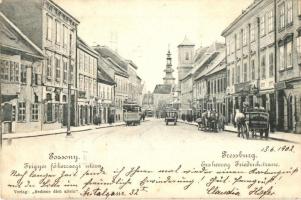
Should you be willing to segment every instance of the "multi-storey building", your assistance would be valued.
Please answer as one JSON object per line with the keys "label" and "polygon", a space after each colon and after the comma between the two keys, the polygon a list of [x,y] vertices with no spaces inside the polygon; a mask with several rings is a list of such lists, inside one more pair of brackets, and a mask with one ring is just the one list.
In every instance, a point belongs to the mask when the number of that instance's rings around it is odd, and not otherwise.
{"label": "multi-storey building", "polygon": [[277,117],[276,121],[278,125],[279,130],[293,131],[301,133],[301,61],[301,0],[276,0],[276,29],[277,61],[277,66],[276,73],[274,74],[277,81],[276,86],[276,94],[277,102],[276,100]]}
{"label": "multi-storey building", "polygon": [[247,102],[251,107],[258,103],[268,111],[270,112],[271,116],[276,116],[275,112],[276,108],[274,87],[275,83],[275,63],[276,59],[275,48],[275,11],[274,0],[256,0],[222,32],[222,36],[224,36],[226,41],[226,60],[228,84],[227,86],[226,115],[228,119],[233,120],[234,112],[234,108],[242,108],[243,102]]}
{"label": "multi-storey building", "polygon": [[44,121],[43,129],[50,129],[59,128],[63,125],[67,124],[67,111],[68,83],[70,83],[72,91],[71,96],[71,125],[75,125],[75,117],[76,109],[75,102],[76,100],[75,93],[76,88],[75,69],[76,43],[77,27],[80,22],[51,0],[3,0],[0,6],[1,11],[35,44],[42,50],[46,57],[42,69],[42,77],[43,91],[40,97],[43,104],[43,108],[42,121]]}
{"label": "multi-storey building", "polygon": [[77,86],[78,90],[77,101],[78,119],[77,124],[80,125],[92,124],[98,123],[96,118],[99,114],[100,102],[98,102],[97,93],[97,67],[98,53],[86,44],[82,39],[78,37],[77,40]]}
{"label": "multi-storey building", "polygon": [[226,79],[225,72],[225,67],[224,63],[225,55],[224,56],[225,45],[220,43],[215,42],[211,46],[200,49],[196,56],[194,65],[194,69],[192,70],[193,78],[193,100],[195,109],[202,112],[206,109],[214,109],[220,113],[224,114],[224,108],[223,108],[225,80]]}
{"label": "multi-storey building", "polygon": [[103,67],[106,67],[105,71],[113,71],[112,75],[116,85],[114,92],[114,109],[115,121],[123,121],[123,106],[124,102],[128,99],[129,89],[129,76],[127,71],[128,67],[128,63],[118,55],[118,54],[107,47],[103,46],[95,46],[94,49],[99,53],[100,57],[101,60],[107,64],[103,65]]}
{"label": "multi-storey building", "polygon": [[[114,111],[113,107],[115,86],[116,83],[104,69],[103,67],[99,67],[98,69],[97,84],[98,97],[101,102],[101,107],[99,115],[100,117],[100,123],[109,123],[113,122],[112,115],[114,116]],[[106,64],[102,62],[101,66]]]}
{"label": "multi-storey building", "polygon": [[0,92],[2,114],[0,123],[3,133],[37,131],[42,129],[43,125],[43,100],[41,95],[43,90],[41,77],[42,75],[42,65],[44,57],[43,51],[31,41],[4,15],[0,12],[0,62],[0,81],[1,85]]}
{"label": "multi-storey building", "polygon": [[142,93],[143,86],[142,85],[141,79],[137,74],[137,70],[138,68],[136,64],[131,60],[127,60],[128,64],[127,70],[129,77],[129,81],[128,100],[131,102],[135,102],[141,105]]}

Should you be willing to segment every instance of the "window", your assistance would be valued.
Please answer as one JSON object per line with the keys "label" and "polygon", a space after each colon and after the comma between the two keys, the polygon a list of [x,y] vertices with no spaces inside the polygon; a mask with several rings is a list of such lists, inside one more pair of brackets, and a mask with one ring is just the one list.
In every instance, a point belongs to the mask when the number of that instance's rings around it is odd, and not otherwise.
{"label": "window", "polygon": [[15,67],[14,62],[11,61],[10,64],[10,81],[13,82],[15,81]]}
{"label": "window", "polygon": [[56,25],[56,43],[59,44],[60,44],[61,36],[61,23],[57,21],[55,21]]}
{"label": "window", "polygon": [[19,82],[19,64],[17,63],[15,63],[15,81],[18,82]]}
{"label": "window", "polygon": [[34,121],[38,121],[38,105],[39,104],[36,103],[32,104],[31,109],[31,120]]}
{"label": "window", "polygon": [[68,47],[68,30],[66,26],[64,24],[63,29],[63,47],[66,48]]}
{"label": "window", "polygon": [[38,77],[37,68],[33,67],[32,69],[31,84],[34,85],[38,85]]}
{"label": "window", "polygon": [[247,29],[243,29],[245,30],[241,30],[243,31],[243,36],[242,34],[243,38],[243,45],[246,45],[247,43]]}
{"label": "window", "polygon": [[[297,55],[298,59],[299,64],[301,60],[301,36],[300,34],[297,38],[297,49],[298,57]],[[301,3],[301,0],[300,1]]]}
{"label": "window", "polygon": [[50,40],[51,42],[52,38],[52,22],[53,24],[52,16],[51,18],[48,14],[47,16],[47,36],[46,36],[48,40]]}
{"label": "window", "polygon": [[284,69],[284,46],[283,45],[279,47],[279,69],[282,70]]}
{"label": "window", "polygon": [[244,67],[243,71],[244,75],[244,82],[245,82],[249,81],[246,79],[248,79],[248,75],[247,70],[248,70],[247,65],[247,63],[244,63]]}
{"label": "window", "polygon": [[237,65],[236,68],[236,83],[240,83],[240,65]]}
{"label": "window", "polygon": [[56,75],[55,73],[56,77],[56,80],[59,81],[60,81],[61,74],[60,63],[60,59],[56,57],[55,58],[55,59]]}
{"label": "window", "polygon": [[286,53],[287,64],[287,68],[291,68],[292,66],[292,43],[291,41],[287,43],[286,50],[287,50]]}
{"label": "window", "polygon": [[237,34],[235,35],[236,45],[236,49],[239,49],[240,48],[239,39],[239,34]]}
{"label": "window", "polygon": [[260,36],[264,36],[265,34],[265,15],[263,15],[260,19]]}
{"label": "window", "polygon": [[85,52],[84,54],[84,71],[87,72],[88,72],[89,68],[88,70],[89,64],[89,58],[87,54]]}
{"label": "window", "polygon": [[79,78],[79,84],[80,88],[78,88],[82,91],[86,90],[84,88],[84,79],[83,75],[80,75]]}
{"label": "window", "polygon": [[261,57],[261,78],[264,79],[266,78],[266,56],[264,52],[262,53],[263,55]]}
{"label": "window", "polygon": [[251,80],[255,80],[255,61],[253,58],[251,61]]}
{"label": "window", "polygon": [[64,61],[63,66],[64,71],[63,72],[63,79],[64,83],[67,83],[68,75],[67,73],[68,69],[68,65],[67,61]]}
{"label": "window", "polygon": [[272,9],[271,11],[269,11],[267,15],[268,15],[268,32],[269,32],[273,31],[274,27],[274,22],[273,18],[274,18]]}
{"label": "window", "polygon": [[24,122],[26,119],[26,106],[25,102],[19,102],[18,105],[18,121],[20,122]]}
{"label": "window", "polygon": [[26,74],[27,66],[22,64],[21,67],[21,83],[26,84],[27,78],[26,80],[27,76],[27,72]]}
{"label": "window", "polygon": [[293,20],[293,4],[292,0],[288,0],[287,3],[287,22],[288,24],[292,24]]}
{"label": "window", "polygon": [[84,70],[84,55],[83,51],[80,50],[79,53],[79,68],[80,70]]}
{"label": "window", "polygon": [[269,77],[272,78],[274,74],[274,55],[272,50],[269,54]]}
{"label": "window", "polygon": [[47,122],[52,122],[53,120],[53,109],[52,111],[53,104],[51,103],[47,103],[47,119],[46,117]]}
{"label": "window", "polygon": [[51,79],[52,75],[52,69],[53,57],[52,56],[48,56],[47,61],[47,71],[46,72],[48,80],[49,79]]}
{"label": "window", "polygon": [[282,29],[284,28],[285,24],[285,6],[284,8],[285,4],[283,2],[279,7],[280,16],[278,17],[280,18],[279,21],[279,28]]}
{"label": "window", "polygon": [[189,53],[187,51],[185,55],[185,60],[189,60]]}
{"label": "window", "polygon": [[9,61],[4,61],[4,67],[3,65],[4,70],[3,71],[3,75],[2,75],[4,80],[8,81],[9,79]]}
{"label": "window", "polygon": [[250,24],[250,40],[251,42],[255,41],[255,25],[254,24]]}

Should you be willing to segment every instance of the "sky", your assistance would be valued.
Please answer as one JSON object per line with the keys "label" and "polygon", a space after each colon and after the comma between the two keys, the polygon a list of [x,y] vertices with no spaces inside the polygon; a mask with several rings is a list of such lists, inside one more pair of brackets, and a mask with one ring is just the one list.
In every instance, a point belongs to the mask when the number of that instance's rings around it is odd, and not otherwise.
{"label": "sky", "polygon": [[96,44],[109,46],[118,52],[123,58],[132,60],[138,67],[138,74],[145,82],[145,91],[153,91],[156,84],[163,84],[164,71],[166,64],[166,54],[169,46],[172,54],[172,63],[175,71],[173,75],[177,79],[177,47],[183,40],[186,35],[196,45],[196,49],[202,46],[206,46],[216,41],[224,42],[224,38],[220,36],[222,31],[237,17],[241,14],[242,10],[247,8],[254,0],[53,0],[80,21],[78,32],[79,36],[91,46]]}

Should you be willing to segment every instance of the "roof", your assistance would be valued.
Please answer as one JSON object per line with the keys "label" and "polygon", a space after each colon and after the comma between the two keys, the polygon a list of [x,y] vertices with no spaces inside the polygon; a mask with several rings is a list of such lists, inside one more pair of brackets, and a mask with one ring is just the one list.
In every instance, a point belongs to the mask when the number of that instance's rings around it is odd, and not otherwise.
{"label": "roof", "polygon": [[190,41],[187,37],[186,35],[182,43],[179,44],[178,47],[181,46],[195,46],[195,44]]}
{"label": "roof", "polygon": [[110,58],[105,58],[105,62],[113,69],[114,69],[115,73],[118,75],[126,77],[126,78],[129,77],[128,73],[121,67]]}
{"label": "roof", "polygon": [[94,54],[95,57],[98,57],[98,52],[97,52],[85,42],[78,36],[77,37],[77,46],[80,47],[80,46],[84,47],[86,51],[90,51],[88,52]]}
{"label": "roof", "polygon": [[214,61],[213,60],[212,66],[214,67],[210,68],[207,69],[209,69],[207,73],[206,72],[206,76],[208,76],[220,71],[226,69],[225,60],[225,55],[221,53],[220,53]]}
{"label": "roof", "polygon": [[126,60],[126,62],[127,62],[131,65],[132,65],[133,68],[137,70],[138,68],[138,66],[131,60]]}
{"label": "roof", "polygon": [[233,21],[225,28],[221,34],[223,36],[225,36],[228,31],[240,20],[246,15],[259,4],[264,1],[262,0],[255,0],[251,3],[253,4],[250,4],[246,10],[242,10],[242,13]]}
{"label": "roof", "polygon": [[155,88],[153,93],[156,94],[168,94],[172,93],[172,85],[166,84],[157,84]]}
{"label": "roof", "polygon": [[104,69],[100,68],[98,68],[97,75],[97,81],[103,83],[110,85],[115,85],[115,81],[106,73]]}
{"label": "roof", "polygon": [[128,62],[124,61],[126,60],[124,59],[116,52],[110,49],[109,47],[97,45],[93,47],[95,51],[97,51],[102,57],[106,58],[110,58],[119,66],[125,70],[127,70],[127,68]]}
{"label": "roof", "polygon": [[113,69],[115,73],[116,74],[120,76],[127,77],[125,78],[129,77],[128,73],[127,72],[127,68],[125,68],[119,65],[118,62],[121,63],[121,62],[126,65],[126,62],[125,62],[119,59],[122,59],[120,58],[117,59],[118,55],[115,55],[115,52],[112,51],[106,47],[101,46],[97,45],[99,46],[93,47],[94,49],[98,54],[100,58],[99,60],[101,63],[101,64],[105,65],[111,69]]}
{"label": "roof", "polygon": [[[224,44],[215,42],[209,47],[208,48],[206,52],[201,59],[198,60],[195,65],[194,72],[193,74],[197,76],[196,77],[195,79],[197,79],[203,76],[213,68],[209,66],[214,66],[215,64],[213,63],[218,62],[218,61],[217,57],[222,57],[223,60],[225,56],[224,52],[225,48],[225,46]],[[201,71],[199,74],[196,72]],[[200,70],[203,69],[202,71]],[[221,53],[222,55],[220,55]]]}
{"label": "roof", "polygon": [[36,56],[41,58],[45,57],[41,49],[34,44],[29,38],[22,33],[20,29],[16,26],[1,12],[0,13],[0,33],[1,31],[0,38],[0,44],[1,46],[6,48],[23,52],[32,56]]}

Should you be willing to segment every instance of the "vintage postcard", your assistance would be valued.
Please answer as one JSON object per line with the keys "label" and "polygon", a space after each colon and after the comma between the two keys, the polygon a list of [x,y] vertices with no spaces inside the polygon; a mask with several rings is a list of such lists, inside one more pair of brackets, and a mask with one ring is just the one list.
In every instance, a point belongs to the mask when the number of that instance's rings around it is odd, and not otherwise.
{"label": "vintage postcard", "polygon": [[48,0],[0,0],[0,199],[175,199],[301,199],[301,9],[301,0]]}

